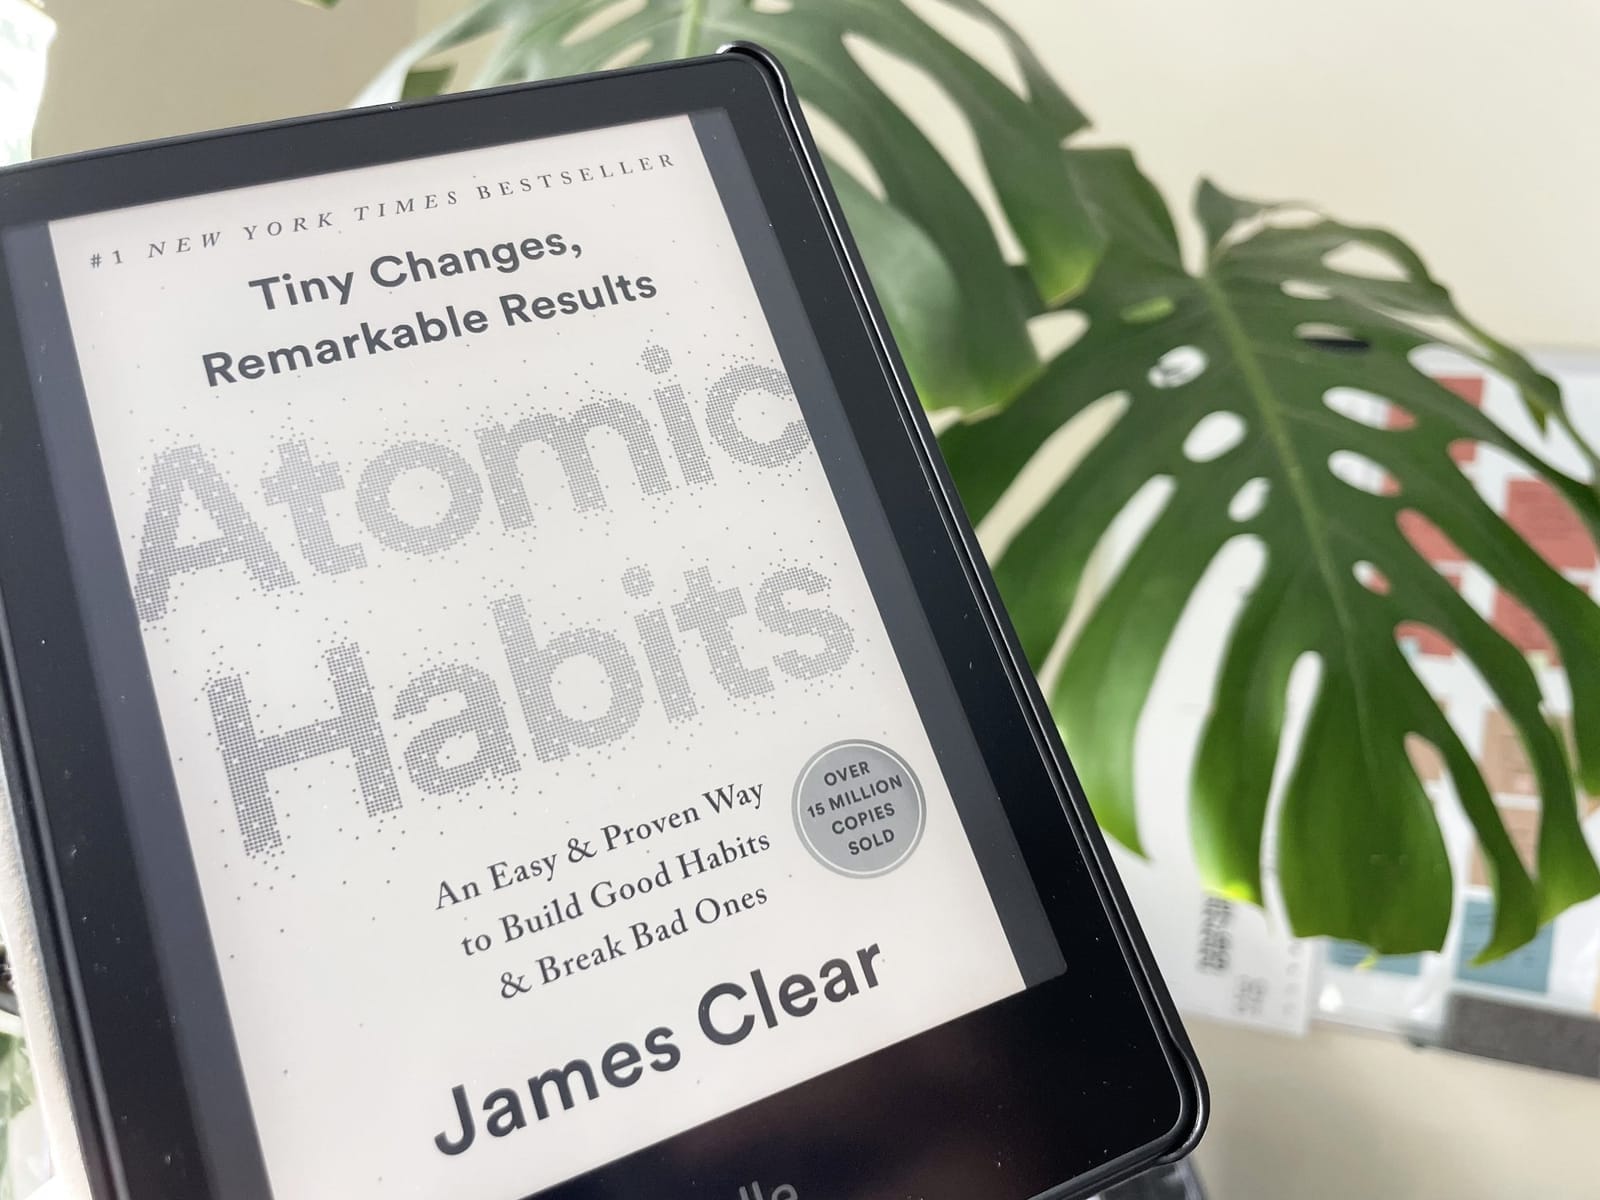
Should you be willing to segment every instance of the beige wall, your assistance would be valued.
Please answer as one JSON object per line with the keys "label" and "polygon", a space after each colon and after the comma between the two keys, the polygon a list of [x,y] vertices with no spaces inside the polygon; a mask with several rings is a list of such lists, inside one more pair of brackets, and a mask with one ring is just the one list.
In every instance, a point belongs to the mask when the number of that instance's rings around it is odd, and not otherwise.
{"label": "beige wall", "polygon": [[45,8],[60,25],[36,138],[36,154],[52,154],[330,109],[346,105],[387,56],[414,36],[416,16],[411,0],[347,0],[331,13],[289,0],[46,0]]}
{"label": "beige wall", "polygon": [[1282,0],[998,0],[1111,139],[1131,143],[1170,194],[1186,198],[1193,179],[1207,173],[1224,187],[1250,196],[1314,199],[1346,218],[1387,224],[1411,237],[1472,313],[1504,337],[1542,346],[1600,347],[1600,139],[1593,128],[1600,113],[1600,4],[1587,0],[1344,0],[1336,4],[1287,3]]}
{"label": "beige wall", "polygon": [[[1097,120],[1098,136],[1132,144],[1172,198],[1183,203],[1202,173],[1245,195],[1314,198],[1342,216],[1390,225],[1411,237],[1474,315],[1503,336],[1539,346],[1600,347],[1600,142],[1591,129],[1600,101],[1593,74],[1600,57],[1600,7],[1591,0],[1345,0],[1334,8],[1282,4],[1279,0],[996,0]],[[37,143],[44,154],[334,107],[347,101],[395,47],[461,6],[461,0],[346,0],[330,14],[287,0],[49,0],[62,28]]]}
{"label": "beige wall", "polygon": [[[1335,7],[1268,0],[996,0],[1098,120],[1103,137],[1136,145],[1147,168],[1180,200],[1203,172],[1245,195],[1314,197],[1345,217],[1390,224],[1412,238],[1474,314],[1496,331],[1531,344],[1600,348],[1600,144],[1590,127],[1600,110],[1600,7],[1591,0],[1345,0]],[[1200,1157],[1217,1200],[1502,1200],[1574,1200],[1595,1194],[1600,1165],[1591,1150],[1600,1122],[1600,1085],[1409,1048],[1398,1041],[1324,1030],[1300,1042],[1199,1025],[1194,1035],[1212,1080],[1217,1119]],[[347,99],[395,46],[459,6],[459,0],[349,0],[331,16],[279,0],[51,0],[62,28],[39,140],[42,153],[335,106]]]}

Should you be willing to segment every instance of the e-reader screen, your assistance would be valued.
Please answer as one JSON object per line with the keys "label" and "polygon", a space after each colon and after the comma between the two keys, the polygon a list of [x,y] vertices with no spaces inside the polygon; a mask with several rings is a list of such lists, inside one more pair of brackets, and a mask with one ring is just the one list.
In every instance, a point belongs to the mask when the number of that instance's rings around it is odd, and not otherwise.
{"label": "e-reader screen", "polygon": [[[200,893],[261,1156],[274,1196],[521,1198],[1060,975],[1065,966],[840,403],[726,112],[711,110],[173,199],[10,230],[5,249],[25,340],[69,349],[76,369],[36,372],[43,441],[69,535],[84,490],[70,414],[87,412],[119,544],[73,562],[84,585],[122,572],[132,596],[172,769]],[[207,1047],[185,1044],[187,1067],[203,1093]],[[181,976],[186,947],[162,944],[162,970]]]}

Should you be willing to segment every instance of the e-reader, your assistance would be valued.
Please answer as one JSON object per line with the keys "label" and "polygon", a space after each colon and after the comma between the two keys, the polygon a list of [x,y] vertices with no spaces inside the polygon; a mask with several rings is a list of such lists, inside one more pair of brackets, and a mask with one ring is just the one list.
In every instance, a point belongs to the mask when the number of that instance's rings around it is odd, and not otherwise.
{"label": "e-reader", "polygon": [[1078,1196],[1191,1148],[1205,1119],[1202,1079],[1007,623],[781,68],[756,47],[693,61],[257,127],[32,164],[0,175],[0,583],[4,601],[6,757],[85,1154],[98,1195],[134,1200],[978,1200]]}

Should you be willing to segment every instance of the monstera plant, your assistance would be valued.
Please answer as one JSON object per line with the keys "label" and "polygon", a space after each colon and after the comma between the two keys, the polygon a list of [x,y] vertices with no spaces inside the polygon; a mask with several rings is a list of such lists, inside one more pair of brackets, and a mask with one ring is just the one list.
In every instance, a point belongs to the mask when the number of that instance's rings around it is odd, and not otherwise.
{"label": "monstera plant", "polygon": [[[1510,382],[1537,423],[1574,440],[1555,384],[1466,318],[1408,245],[1388,233],[1200,188],[1193,211],[1204,254],[1188,268],[1169,208],[1126,150],[1078,146],[1086,121],[1021,38],[977,0],[681,0],[477,0],[382,73],[368,98],[394,99],[711,52],[731,40],[753,40],[776,52],[841,160],[829,168],[925,404],[955,413],[940,438],[971,517],[980,521],[1059,430],[1090,415],[1096,439],[993,554],[996,575],[1030,659],[1039,668],[1071,620],[1072,637],[1048,697],[1103,828],[1131,848],[1141,844],[1133,791],[1136,727],[1181,614],[1219,554],[1243,539],[1260,561],[1238,617],[1213,632],[1223,650],[1192,775],[1190,828],[1204,880],[1223,895],[1260,902],[1269,793],[1281,786],[1275,833],[1283,902],[1295,932],[1352,938],[1384,953],[1440,948],[1451,916],[1452,890],[1444,838],[1410,751],[1425,742],[1443,762],[1483,849],[1497,914],[1487,958],[1527,942],[1543,921],[1600,891],[1600,873],[1580,831],[1578,786],[1600,794],[1600,610],[1482,501],[1451,455],[1463,440],[1496,447],[1552,485],[1594,537],[1600,530],[1596,455],[1581,447],[1582,479],[1565,473],[1417,368],[1416,351],[1443,342]],[[1398,630],[1425,625],[1473,663],[1508,715],[1532,765],[1543,805],[1533,870],[1514,849],[1479,767],[1403,654]],[[1413,546],[1417,528],[1446,536],[1545,626],[1566,665],[1575,719],[1571,745],[1548,720],[1531,666]],[[977,195],[881,79],[881,52],[935,82],[968,125],[1021,262],[1010,261]],[[1097,546],[1153,480],[1163,485],[1111,578],[1085,586]],[[1010,70],[990,70],[925,10],[953,10],[1005,48]],[[1077,339],[1046,358],[1036,350],[1035,323],[1075,312]],[[1315,694],[1299,723],[1290,722],[1290,673],[1307,657],[1317,662]]]}

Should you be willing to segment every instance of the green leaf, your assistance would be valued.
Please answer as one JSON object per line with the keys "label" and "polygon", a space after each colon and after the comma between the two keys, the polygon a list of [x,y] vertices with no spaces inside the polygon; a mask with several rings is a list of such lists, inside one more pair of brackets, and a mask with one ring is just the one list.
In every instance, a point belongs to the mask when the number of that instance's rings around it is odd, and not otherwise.
{"label": "green leaf", "polygon": [[921,397],[983,397],[985,393],[962,352],[963,321],[960,283],[923,229],[855,181],[847,172],[829,167],[854,237],[873,246],[896,267],[875,277],[875,289],[887,319],[904,344],[918,346],[918,353],[908,358],[907,367]]}
{"label": "green leaf", "polygon": [[[1443,340],[1513,382],[1536,417],[1565,424],[1558,390],[1523,359],[1470,324],[1408,246],[1390,234],[1321,218],[1285,225],[1286,212],[1202,186],[1196,206],[1208,243],[1204,269],[1187,272],[1164,204],[1124,151],[1074,152],[1074,171],[1111,235],[1111,250],[1077,304],[1089,327],[1008,410],[951,428],[942,444],[974,520],[981,519],[1048,437],[1105,395],[1127,398],[1118,419],[1000,552],[994,570],[1030,660],[1041,666],[1063,629],[1094,552],[1114,520],[1152,479],[1169,481],[1170,492],[1117,573],[1087,604],[1049,700],[1103,827],[1137,850],[1133,774],[1136,727],[1178,619],[1215,557],[1238,538],[1257,541],[1266,560],[1226,641],[1192,778],[1191,824],[1195,855],[1210,888],[1259,903],[1269,793],[1285,747],[1290,671],[1307,655],[1321,663],[1297,756],[1286,770],[1276,858],[1288,915],[1296,932],[1349,938],[1388,954],[1440,948],[1451,916],[1450,870],[1435,813],[1406,749],[1411,734],[1439,749],[1483,849],[1499,904],[1489,958],[1531,939],[1541,921],[1600,891],[1600,875],[1580,830],[1573,765],[1543,712],[1539,685],[1527,661],[1419,554],[1400,527],[1403,512],[1429,520],[1545,625],[1568,667],[1580,778],[1592,791],[1600,777],[1600,606],[1537,555],[1480,497],[1449,455],[1462,438],[1495,446],[1550,483],[1600,536],[1600,496],[1593,486],[1559,472],[1412,364],[1412,351]],[[1442,633],[1476,666],[1508,714],[1534,767],[1543,808],[1535,876],[1521,864],[1477,766],[1401,650],[1396,629],[1414,621]],[[1393,404],[1396,420],[1367,422],[1329,403],[1334,388],[1353,388]],[[1201,420],[1230,412],[1244,428],[1236,443],[1212,455],[1190,440]],[[1390,263],[1383,279],[1331,266],[1330,255],[1354,245]],[[1370,483],[1348,482],[1332,466],[1341,453],[1357,455]],[[1266,492],[1255,514],[1233,507],[1246,485]]]}
{"label": "green leaf", "polygon": [[[481,0],[407,50],[375,82],[363,99],[389,102],[445,82],[433,73],[420,80],[416,69],[483,37],[495,39],[487,64],[471,84],[480,86],[582,73],[614,65],[708,53],[733,40],[757,41],[779,55],[810,110],[824,114],[854,141],[877,178],[866,182],[832,169],[870,269],[883,290],[886,309],[928,406],[976,411],[1010,400],[1040,369],[1026,323],[1044,305],[1060,304],[1085,286],[1104,248],[1104,235],[1086,207],[1062,142],[1085,127],[1085,120],[1014,31],[977,0],[954,0],[954,7],[994,29],[1013,58],[1027,91],[1022,95],[897,0],[802,0],[779,12],[747,0],[646,0],[642,7],[624,0]],[[919,69],[942,88],[970,127],[1005,219],[1027,253],[1028,290],[1019,289],[978,199],[911,118],[861,66],[850,46],[859,39]]]}
{"label": "green leaf", "polygon": [[420,68],[408,72],[403,83],[400,99],[407,101],[434,97],[446,91],[454,73],[454,69],[450,67],[432,69]]}

